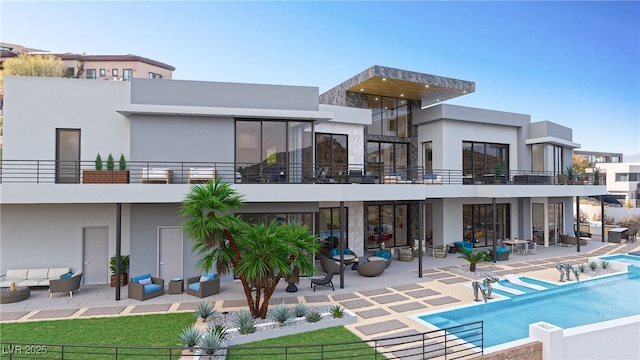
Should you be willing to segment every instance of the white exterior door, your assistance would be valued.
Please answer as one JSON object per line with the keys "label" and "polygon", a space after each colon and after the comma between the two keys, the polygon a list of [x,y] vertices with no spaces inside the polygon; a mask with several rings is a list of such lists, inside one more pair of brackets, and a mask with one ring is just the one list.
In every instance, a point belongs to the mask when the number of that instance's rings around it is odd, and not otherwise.
{"label": "white exterior door", "polygon": [[183,236],[180,227],[158,227],[158,274],[160,278],[165,279],[165,283],[174,278],[182,278],[183,274]]}
{"label": "white exterior door", "polygon": [[109,282],[109,260],[107,251],[108,241],[108,232],[107,227],[91,227],[82,229],[83,233],[83,284],[105,284]]}

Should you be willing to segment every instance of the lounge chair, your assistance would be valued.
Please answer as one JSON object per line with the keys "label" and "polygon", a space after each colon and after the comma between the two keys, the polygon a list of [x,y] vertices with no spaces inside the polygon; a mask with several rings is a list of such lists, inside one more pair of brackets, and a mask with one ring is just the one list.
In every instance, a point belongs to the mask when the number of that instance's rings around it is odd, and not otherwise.
{"label": "lounge chair", "polygon": [[316,291],[316,287],[319,286],[328,286],[332,287],[332,290],[335,291],[334,284],[333,286],[332,280],[334,273],[333,271],[328,271],[324,278],[312,278],[311,281],[311,285],[313,289],[314,293]]}
{"label": "lounge chair", "polygon": [[443,244],[445,245],[434,245],[433,248],[432,257],[437,258],[446,258],[447,254],[449,250],[449,245],[447,244]]}
{"label": "lounge chair", "polygon": [[386,268],[386,261],[380,260],[374,260],[372,261],[368,261],[359,265],[357,268],[358,273],[363,276],[369,277],[373,277],[378,276],[382,274]]}
{"label": "lounge chair", "polygon": [[49,285],[50,299],[52,298],[53,293],[58,292],[68,292],[71,298],[73,291],[77,291],[81,292],[79,288],[80,286],[82,276],[82,272],[80,271],[73,274],[70,278],[53,279],[49,281]]}
{"label": "lounge chair", "polygon": [[537,290],[548,290],[545,287],[538,285],[527,283],[523,281],[517,276],[513,274],[507,274],[503,276],[506,280],[513,284]]}

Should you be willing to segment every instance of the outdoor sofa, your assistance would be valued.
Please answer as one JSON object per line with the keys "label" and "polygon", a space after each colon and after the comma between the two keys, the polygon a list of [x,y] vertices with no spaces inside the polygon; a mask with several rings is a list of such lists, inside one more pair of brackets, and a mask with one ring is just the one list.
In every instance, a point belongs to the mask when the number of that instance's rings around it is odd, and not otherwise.
{"label": "outdoor sofa", "polygon": [[216,294],[220,293],[220,278],[217,274],[213,273],[204,273],[200,276],[191,277],[187,279],[187,286],[186,290],[188,294],[201,298],[207,297]]}
{"label": "outdoor sofa", "polygon": [[49,286],[52,279],[60,279],[61,276],[70,272],[70,267],[63,267],[61,268],[48,268],[26,269],[13,269],[7,270],[6,274],[1,276],[5,278],[0,283],[0,287],[10,287],[11,283],[15,282],[17,287],[34,286]]}

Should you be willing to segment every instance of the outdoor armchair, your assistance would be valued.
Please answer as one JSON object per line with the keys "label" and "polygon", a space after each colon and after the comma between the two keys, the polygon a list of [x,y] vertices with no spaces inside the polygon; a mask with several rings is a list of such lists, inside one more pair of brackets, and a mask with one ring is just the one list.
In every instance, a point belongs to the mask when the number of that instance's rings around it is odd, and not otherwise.
{"label": "outdoor armchair", "polygon": [[53,279],[49,281],[49,285],[50,299],[52,298],[53,293],[60,292],[68,292],[71,298],[73,291],[81,291],[79,289],[82,277],[82,272],[78,272],[69,278]]}
{"label": "outdoor armchair", "polygon": [[334,284],[333,286],[332,279],[335,273],[332,271],[328,271],[324,278],[312,278],[311,281],[311,285],[313,289],[314,293],[316,291],[316,287],[319,286],[328,286],[332,287],[333,291],[335,291]]}
{"label": "outdoor armchair", "polygon": [[[130,282],[128,284],[128,298],[136,299],[142,301],[164,294],[164,279],[153,277],[149,274],[145,274],[137,277],[132,277]],[[152,280],[148,283],[150,281],[146,279]]]}
{"label": "outdoor armchair", "polygon": [[204,281],[200,281],[201,277],[199,276],[187,278],[187,283],[186,292],[191,295],[201,298],[207,297],[216,294],[220,293],[220,277],[216,276]]}
{"label": "outdoor armchair", "polygon": [[368,277],[374,277],[382,274],[386,268],[386,261],[382,260],[371,260],[373,261],[368,261],[359,265],[357,271],[360,275]]}

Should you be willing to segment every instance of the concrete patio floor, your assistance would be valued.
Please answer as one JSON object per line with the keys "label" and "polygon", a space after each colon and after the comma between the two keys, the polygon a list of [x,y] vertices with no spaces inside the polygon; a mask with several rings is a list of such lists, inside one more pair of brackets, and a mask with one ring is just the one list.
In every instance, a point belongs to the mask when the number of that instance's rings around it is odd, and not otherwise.
{"label": "concrete patio floor", "polygon": [[[416,256],[412,262],[398,261],[396,253],[392,263],[381,276],[370,278],[361,276],[349,267],[345,269],[343,289],[338,273],[334,278],[335,292],[329,287],[318,287],[316,292],[311,291],[309,279],[301,279],[297,293],[286,293],[286,283],[281,281],[269,304],[305,302],[309,305],[339,305],[355,313],[359,321],[346,327],[364,340],[421,333],[429,330],[406,316],[473,302],[473,291],[469,284],[477,278],[459,269],[468,269],[468,263],[456,254],[450,254],[445,258],[432,258],[429,253],[423,256],[423,276],[418,278],[418,260]],[[82,292],[74,294],[72,298],[67,294],[59,293],[49,299],[48,289],[32,289],[30,297],[22,302],[0,305],[0,323],[108,316],[121,316],[142,314],[193,311],[202,299],[186,294],[167,294],[144,301],[128,299],[126,286],[121,289],[121,301],[115,301],[115,289],[105,285],[86,285],[81,287]],[[594,239],[578,253],[575,247],[552,246],[547,248],[538,247],[537,254],[524,256],[512,253],[507,261],[479,264],[478,269],[490,271],[499,276],[507,274],[525,274],[550,281],[559,281],[559,275],[554,265],[559,261],[576,265],[587,262],[588,257],[640,250],[640,243],[617,244],[601,242],[599,236]],[[206,298],[219,311],[231,311],[246,308],[246,301],[241,284],[226,275],[222,279],[220,293]]]}

